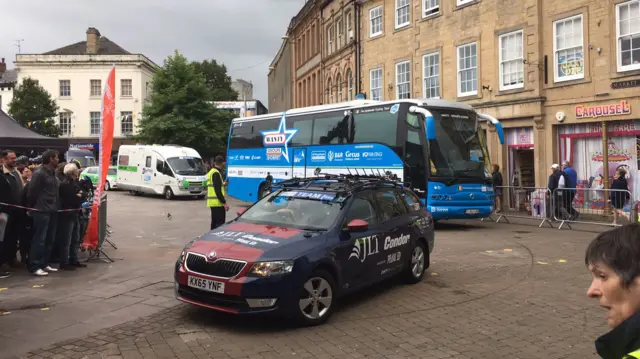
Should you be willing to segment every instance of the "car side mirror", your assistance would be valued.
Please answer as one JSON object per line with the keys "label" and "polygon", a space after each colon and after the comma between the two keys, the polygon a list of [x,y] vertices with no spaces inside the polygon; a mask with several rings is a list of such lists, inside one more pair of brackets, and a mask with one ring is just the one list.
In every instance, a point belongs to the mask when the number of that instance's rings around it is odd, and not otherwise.
{"label": "car side mirror", "polygon": [[245,211],[246,213],[247,208],[242,208],[240,209],[236,212],[238,216],[241,216]]}
{"label": "car side mirror", "polygon": [[367,230],[369,225],[368,222],[362,220],[356,219],[354,219],[348,223],[346,228],[348,232],[363,232]]}

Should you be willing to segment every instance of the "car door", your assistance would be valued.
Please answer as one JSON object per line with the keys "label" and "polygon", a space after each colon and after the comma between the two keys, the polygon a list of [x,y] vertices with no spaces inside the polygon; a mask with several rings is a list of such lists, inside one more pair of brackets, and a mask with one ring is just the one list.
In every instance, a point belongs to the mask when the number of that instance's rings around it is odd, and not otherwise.
{"label": "car door", "polygon": [[382,234],[381,237],[380,250],[378,254],[378,262],[379,266],[375,272],[379,279],[398,272],[403,269],[403,265],[406,261],[406,257],[410,252],[410,244],[413,236],[407,225],[407,209],[402,200],[397,189],[380,189],[375,192],[374,200],[380,219],[380,223],[379,228]]}
{"label": "car door", "polygon": [[[363,192],[355,196],[346,212],[341,224],[342,231],[340,240],[335,251],[338,264],[340,268],[343,288],[347,290],[354,289],[364,286],[372,282],[371,269],[375,267],[379,259],[377,255],[380,250],[381,246],[380,230],[378,224],[378,216],[372,199],[367,193]],[[355,233],[350,233],[345,230],[347,225],[354,219],[366,221],[369,225],[366,231]]]}

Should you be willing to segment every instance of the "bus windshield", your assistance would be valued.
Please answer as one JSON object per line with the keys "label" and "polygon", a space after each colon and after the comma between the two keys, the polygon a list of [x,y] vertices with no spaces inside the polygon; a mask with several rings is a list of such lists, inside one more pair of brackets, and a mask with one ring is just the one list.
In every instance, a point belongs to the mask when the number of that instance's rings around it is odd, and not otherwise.
{"label": "bus windshield", "polygon": [[183,156],[179,157],[172,157],[167,159],[167,161],[170,166],[177,175],[200,176],[206,175],[203,161],[201,158]]}
{"label": "bus windshield", "polygon": [[476,114],[472,112],[451,110],[430,110],[434,116],[436,133],[436,140],[430,142],[430,158],[432,162],[431,173],[432,177],[440,177],[457,179],[464,178],[469,178],[487,180],[491,179],[490,169],[491,165],[486,145],[486,141],[481,128],[476,129]]}

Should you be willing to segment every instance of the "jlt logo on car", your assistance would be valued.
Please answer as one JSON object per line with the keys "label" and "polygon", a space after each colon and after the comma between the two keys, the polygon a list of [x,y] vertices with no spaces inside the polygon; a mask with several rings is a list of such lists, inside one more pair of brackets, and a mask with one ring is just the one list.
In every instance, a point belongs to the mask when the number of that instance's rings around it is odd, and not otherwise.
{"label": "jlt logo on car", "polygon": [[361,262],[364,262],[368,256],[376,254],[379,252],[378,241],[378,237],[375,235],[366,237],[356,239],[354,246],[349,257],[349,259],[353,258],[357,259]]}

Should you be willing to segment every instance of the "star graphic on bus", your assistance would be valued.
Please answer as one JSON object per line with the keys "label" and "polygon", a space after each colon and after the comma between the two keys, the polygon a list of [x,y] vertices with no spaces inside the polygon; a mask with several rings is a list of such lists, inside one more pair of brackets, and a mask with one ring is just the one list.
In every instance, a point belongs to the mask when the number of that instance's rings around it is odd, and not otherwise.
{"label": "star graphic on bus", "polygon": [[286,129],[286,113],[283,112],[279,126],[277,130],[273,131],[261,131],[263,138],[263,144],[265,147],[284,146],[284,150],[281,155],[289,162],[288,149],[288,144],[298,131],[298,129]]}

